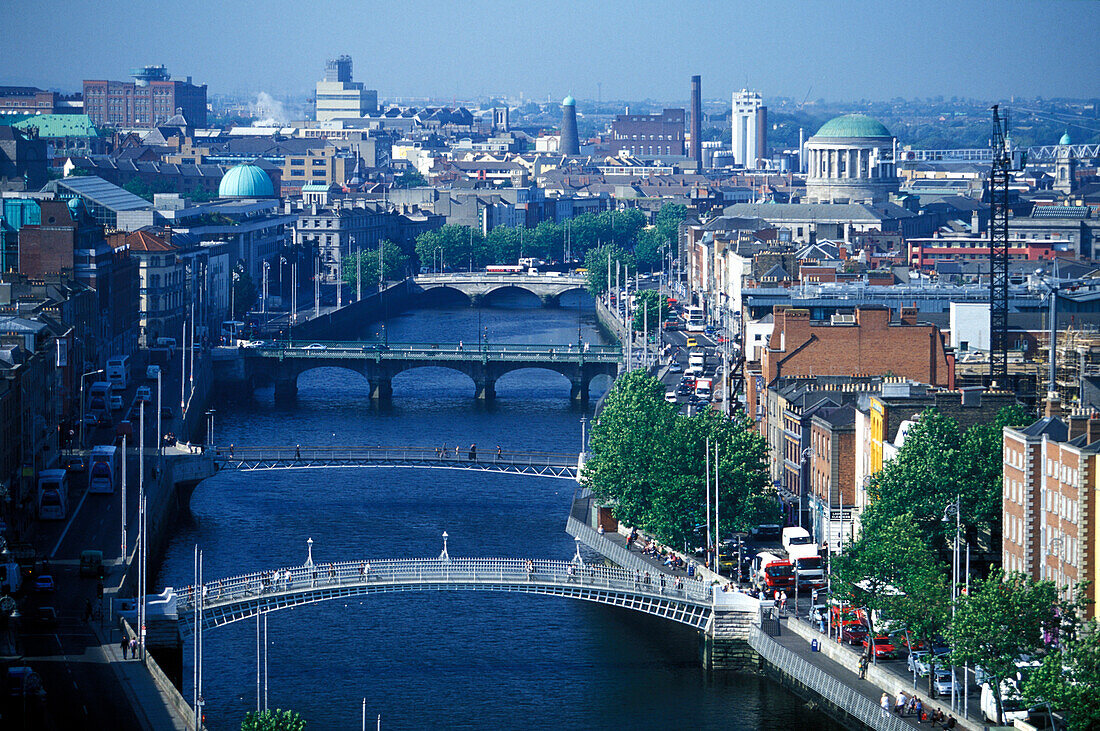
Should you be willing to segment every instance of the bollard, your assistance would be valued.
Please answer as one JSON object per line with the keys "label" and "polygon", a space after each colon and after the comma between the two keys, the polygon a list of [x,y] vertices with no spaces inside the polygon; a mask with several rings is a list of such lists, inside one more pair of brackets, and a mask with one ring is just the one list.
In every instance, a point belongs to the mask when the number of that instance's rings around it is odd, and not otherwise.
{"label": "bollard", "polygon": [[818,652],[819,650],[819,642],[816,638],[812,640],[811,645],[811,651],[814,652]]}

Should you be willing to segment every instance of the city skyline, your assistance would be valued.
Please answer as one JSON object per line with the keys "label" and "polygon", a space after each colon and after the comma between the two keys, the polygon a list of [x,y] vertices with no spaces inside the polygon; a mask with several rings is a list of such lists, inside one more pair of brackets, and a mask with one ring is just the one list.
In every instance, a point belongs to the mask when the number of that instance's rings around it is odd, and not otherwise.
{"label": "city skyline", "polygon": [[[950,97],[985,99],[1034,96],[1087,98],[1100,95],[1100,82],[1091,71],[1100,65],[1100,50],[1088,44],[1074,44],[1075,61],[1067,65],[1066,54],[1021,53],[1029,28],[1049,28],[1052,19],[1064,20],[1069,28],[1100,29],[1100,4],[1073,0],[1057,2],[930,2],[889,8],[864,0],[835,3],[771,3],[765,8],[742,3],[711,7],[704,3],[656,4],[586,6],[571,1],[553,6],[558,12],[514,15],[514,5],[492,0],[469,6],[417,0],[402,5],[365,8],[330,1],[309,7],[309,23],[290,22],[302,6],[275,0],[258,16],[251,5],[202,1],[186,7],[166,6],[153,16],[126,14],[123,2],[65,3],[63,13],[26,13],[10,19],[8,41],[0,50],[5,82],[76,91],[84,78],[125,79],[131,67],[163,62],[176,79],[190,77],[217,93],[309,93],[322,74],[325,60],[347,52],[355,61],[355,80],[379,91],[381,97],[469,98],[504,95],[541,101],[570,95],[587,99],[687,99],[690,75],[702,74],[704,98],[716,99],[743,88],[756,89],[766,96],[833,100]],[[67,38],[65,54],[38,40],[44,32]],[[127,37],[125,49],[101,40]],[[951,23],[928,24],[928,18],[950,18]],[[179,34],[179,27],[196,28],[192,34]],[[212,20],[194,27],[195,16]]]}

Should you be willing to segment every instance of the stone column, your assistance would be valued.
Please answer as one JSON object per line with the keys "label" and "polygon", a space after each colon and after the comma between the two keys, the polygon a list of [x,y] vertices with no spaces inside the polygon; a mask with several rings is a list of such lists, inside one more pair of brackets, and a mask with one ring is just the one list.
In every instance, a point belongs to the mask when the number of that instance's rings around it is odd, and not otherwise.
{"label": "stone column", "polygon": [[475,380],[476,394],[476,399],[484,401],[490,401],[496,398],[495,385],[495,379],[486,377]]}
{"label": "stone column", "polygon": [[388,401],[392,399],[392,381],[390,377],[377,376],[369,378],[370,390],[370,396],[373,401]]}
{"label": "stone column", "polygon": [[293,401],[297,396],[296,374],[292,377],[277,377],[275,381],[274,394],[275,401]]}
{"label": "stone column", "polygon": [[752,626],[758,620],[759,602],[740,592],[726,592],[716,589],[714,593],[713,618],[703,644],[703,666],[709,670],[753,671],[757,666],[758,656],[749,644],[749,637]]}
{"label": "stone column", "polygon": [[571,391],[570,396],[571,400],[586,403],[589,401],[589,381],[583,377],[579,379],[571,379]]}

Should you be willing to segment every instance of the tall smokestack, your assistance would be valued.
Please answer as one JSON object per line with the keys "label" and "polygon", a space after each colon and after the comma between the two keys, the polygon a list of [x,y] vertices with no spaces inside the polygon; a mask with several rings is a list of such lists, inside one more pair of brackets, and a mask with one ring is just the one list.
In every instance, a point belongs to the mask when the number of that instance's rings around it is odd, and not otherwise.
{"label": "tall smokestack", "polygon": [[767,106],[762,106],[757,109],[756,116],[756,124],[757,128],[756,141],[756,149],[755,154],[758,162],[756,167],[760,167],[760,161],[768,160],[767,151],[767,129],[768,125],[767,118]]}
{"label": "tall smokestack", "polygon": [[701,125],[701,75],[692,75],[691,80],[691,99],[690,156],[695,162],[696,171],[700,172],[702,168]]}
{"label": "tall smokestack", "polygon": [[561,129],[560,153],[568,155],[579,155],[579,139],[576,118],[576,104],[574,98],[570,95],[565,98],[562,103],[563,115]]}

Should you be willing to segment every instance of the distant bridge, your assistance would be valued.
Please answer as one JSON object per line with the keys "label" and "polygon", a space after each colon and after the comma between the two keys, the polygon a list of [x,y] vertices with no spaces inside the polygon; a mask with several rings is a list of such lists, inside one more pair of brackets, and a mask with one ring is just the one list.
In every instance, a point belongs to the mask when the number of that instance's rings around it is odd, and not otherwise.
{"label": "distant bridge", "polygon": [[450,558],[445,550],[439,558],[367,560],[315,564],[310,556],[305,565],[258,572],[204,583],[200,590],[188,586],[174,593],[175,608],[185,630],[191,631],[198,616],[204,629],[218,627],[273,611],[332,600],[384,593],[420,591],[483,591],[548,595],[608,604],[664,618],[701,630],[708,629],[715,601],[712,588],[701,580],[655,572],[651,577],[623,569],[583,563],[577,556],[573,561],[526,560],[510,558]]}
{"label": "distant bridge", "polygon": [[570,379],[572,400],[588,401],[590,380],[599,375],[616,376],[623,355],[619,347],[576,343],[561,345],[475,343],[303,342],[264,342],[247,347],[214,349],[215,376],[222,382],[241,382],[251,385],[261,382],[273,382],[277,399],[296,395],[298,375],[317,367],[338,367],[361,373],[369,381],[372,399],[388,400],[392,395],[392,378],[403,371],[423,367],[444,367],[467,374],[474,381],[477,398],[494,399],[496,381],[508,372],[525,368],[537,368],[555,371]]}
{"label": "distant bridge", "polygon": [[580,455],[540,452],[520,452],[508,450],[482,449],[471,452],[468,447],[457,448],[453,444],[443,454],[443,446],[433,448],[365,446],[289,446],[263,447],[235,446],[206,447],[206,453],[211,454],[218,471],[252,471],[357,467],[399,467],[477,471],[530,475],[577,480],[580,462]]}
{"label": "distant bridge", "polygon": [[537,275],[523,274],[449,273],[451,274],[428,274],[415,277],[415,282],[424,292],[442,289],[450,289],[466,295],[474,306],[481,304],[485,298],[497,292],[508,289],[525,290],[539,297],[544,306],[553,307],[558,305],[562,294],[575,290],[585,290],[587,283],[584,276],[568,274],[541,274]]}
{"label": "distant bridge", "polygon": [[[991,148],[926,149],[898,150],[898,163],[939,161],[962,162],[989,163],[992,158]],[[1026,148],[1028,162],[1051,162],[1055,160],[1061,145],[1043,145]],[[1073,144],[1068,146],[1078,160],[1089,160],[1100,156],[1100,144]]]}

